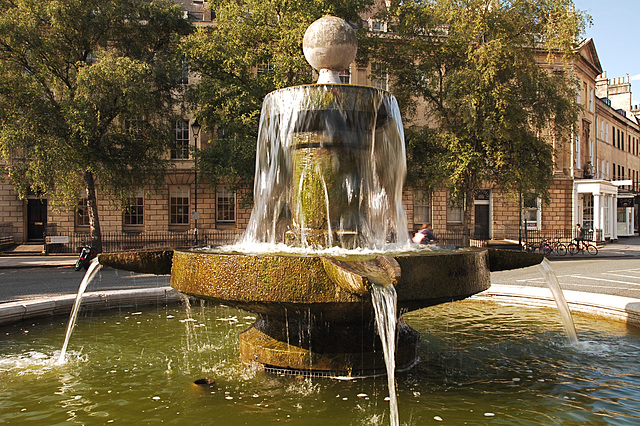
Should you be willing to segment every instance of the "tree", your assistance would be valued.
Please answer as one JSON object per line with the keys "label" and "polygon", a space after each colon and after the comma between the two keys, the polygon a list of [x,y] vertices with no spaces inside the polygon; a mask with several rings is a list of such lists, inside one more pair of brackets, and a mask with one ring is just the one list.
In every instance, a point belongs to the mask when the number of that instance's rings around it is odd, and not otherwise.
{"label": "tree", "polygon": [[309,24],[324,15],[331,14],[355,23],[360,23],[359,13],[372,4],[373,0],[327,0],[308,2],[294,2],[283,0],[251,0],[240,2],[233,0],[219,0],[210,3],[212,9],[213,25],[200,28],[185,40],[182,50],[189,61],[190,68],[201,76],[199,83],[191,87],[191,99],[199,117],[207,128],[217,131],[217,141],[199,154],[204,160],[199,162],[203,173],[213,185],[221,181],[236,187],[250,184],[254,178],[256,141],[262,101],[269,92],[283,87],[314,82],[312,69],[305,60],[302,50],[302,39]]}
{"label": "tree", "polygon": [[160,184],[168,165],[166,153],[170,146],[171,118],[174,114],[181,62],[176,49],[180,37],[189,33],[192,25],[182,17],[181,9],[171,1],[115,0],[17,0],[0,2],[0,149],[10,178],[22,198],[30,188],[60,207],[76,207],[81,189],[86,191],[92,241],[100,252],[102,244],[96,194],[97,187],[124,204],[132,193],[146,184]]}
{"label": "tree", "polygon": [[[370,53],[386,64],[394,80],[393,90],[408,115],[415,114],[417,102],[426,103],[428,126],[415,126],[407,130],[408,162],[408,184],[431,189],[436,185],[447,184],[455,201],[464,202],[463,234],[468,237],[475,192],[486,182],[493,182],[506,190],[529,191],[546,198],[553,175],[553,141],[559,142],[566,139],[577,119],[579,108],[575,103],[576,83],[571,73],[570,62],[579,35],[584,27],[586,15],[574,10],[570,0],[411,0],[396,3],[391,10],[398,33],[392,38],[379,39]],[[550,64],[556,58],[563,58],[561,66]],[[550,63],[541,67],[540,58],[544,64],[545,54]]]}

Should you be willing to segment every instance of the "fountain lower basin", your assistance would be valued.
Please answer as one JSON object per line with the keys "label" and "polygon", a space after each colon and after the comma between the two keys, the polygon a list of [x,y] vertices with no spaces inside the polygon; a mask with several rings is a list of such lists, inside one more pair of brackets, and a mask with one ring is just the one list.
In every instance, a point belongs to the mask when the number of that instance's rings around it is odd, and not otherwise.
{"label": "fountain lower basin", "polygon": [[376,334],[369,287],[375,283],[395,286],[399,318],[396,365],[400,371],[416,363],[419,336],[402,319],[402,314],[418,309],[465,298],[489,288],[491,271],[520,268],[541,263],[543,255],[490,249],[467,249],[452,251],[413,252],[364,256],[338,257],[323,255],[279,255],[231,253],[214,249],[209,251],[198,250],[119,253],[99,254],[99,263],[113,268],[155,274],[171,274],[171,286],[179,292],[201,299],[208,300],[256,313],[256,321],[240,338],[240,356],[244,361],[262,364],[271,368],[300,370],[339,375],[363,375],[383,373],[385,368],[380,340]]}
{"label": "fountain lower basin", "polygon": [[399,370],[408,368],[416,362],[420,335],[400,320],[402,313],[454,300],[462,299],[490,288],[488,250],[462,250],[457,252],[416,255],[381,255],[355,259],[338,258],[322,256],[248,255],[190,251],[176,251],[173,256],[171,286],[183,294],[232,306],[258,314],[255,324],[240,335],[240,356],[244,361],[262,364],[270,368],[316,371],[339,375],[364,375],[381,373],[386,370],[379,339],[375,332],[374,314],[369,289],[374,284],[395,285],[399,317],[396,363]]}

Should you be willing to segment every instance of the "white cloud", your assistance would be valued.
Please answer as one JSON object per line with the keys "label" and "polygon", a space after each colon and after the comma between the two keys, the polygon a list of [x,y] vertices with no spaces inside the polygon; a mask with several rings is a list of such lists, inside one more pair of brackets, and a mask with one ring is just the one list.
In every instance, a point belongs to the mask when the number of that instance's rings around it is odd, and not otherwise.
{"label": "white cloud", "polygon": [[631,80],[640,80],[640,74],[636,74],[636,75],[630,77]]}

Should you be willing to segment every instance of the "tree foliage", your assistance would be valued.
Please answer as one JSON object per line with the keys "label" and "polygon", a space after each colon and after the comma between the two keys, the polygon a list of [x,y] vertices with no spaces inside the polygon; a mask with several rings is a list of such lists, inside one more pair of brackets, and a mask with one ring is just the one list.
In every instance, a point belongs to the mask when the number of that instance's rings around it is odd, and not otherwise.
{"label": "tree foliage", "polygon": [[128,196],[148,183],[160,183],[167,168],[166,153],[172,139],[170,134],[180,63],[176,48],[179,37],[188,33],[192,27],[183,18],[180,8],[170,1],[116,0],[2,0],[0,4],[0,147],[10,178],[23,198],[30,188],[61,206],[75,207],[82,189],[86,190],[92,235],[100,249],[100,229],[95,193],[96,185],[116,200],[126,200]]}
{"label": "tree foliage", "polygon": [[260,112],[263,99],[271,91],[292,85],[312,83],[314,79],[312,69],[305,60],[302,50],[302,41],[304,33],[309,24],[327,13],[355,23],[360,23],[359,13],[371,5],[372,0],[326,0],[307,2],[280,0],[251,0],[240,2],[233,0],[217,0],[209,2],[212,9],[213,25],[200,28],[185,40],[183,47],[184,54],[189,60],[190,67],[200,75],[201,81],[192,87],[191,98],[199,117],[208,129],[217,131],[220,136],[217,141],[201,153],[203,159],[200,163],[203,172],[213,184],[223,181],[237,185],[245,185],[253,181],[255,164],[255,150]]}
{"label": "tree foliage", "polygon": [[[408,160],[408,183],[415,187],[431,188],[445,183],[457,201],[465,200],[464,231],[469,236],[469,225],[474,193],[489,181],[506,190],[527,191],[546,197],[553,175],[553,145],[567,138],[579,112],[575,99],[575,83],[569,66],[578,37],[583,29],[586,16],[574,10],[570,0],[407,0],[395,3],[388,18],[396,21],[397,35],[379,40],[372,53],[378,61],[385,62],[394,81],[393,90],[407,114],[429,124],[416,125],[407,131]],[[416,117],[418,102],[426,105],[426,117]]]}

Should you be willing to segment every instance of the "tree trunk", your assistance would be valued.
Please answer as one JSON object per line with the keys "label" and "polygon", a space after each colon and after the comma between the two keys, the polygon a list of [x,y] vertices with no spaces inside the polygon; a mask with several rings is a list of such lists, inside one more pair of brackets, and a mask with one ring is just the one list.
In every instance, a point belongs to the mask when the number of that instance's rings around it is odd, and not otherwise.
{"label": "tree trunk", "polygon": [[464,207],[463,216],[463,238],[462,243],[464,247],[470,247],[471,232],[470,223],[471,225],[472,212],[474,207],[475,191],[471,189],[467,189],[465,193]]}
{"label": "tree trunk", "polygon": [[83,176],[87,197],[87,204],[89,217],[90,235],[92,241],[92,245],[98,253],[102,253],[102,240],[101,233],[98,210],[94,178],[92,173],[87,171]]}

